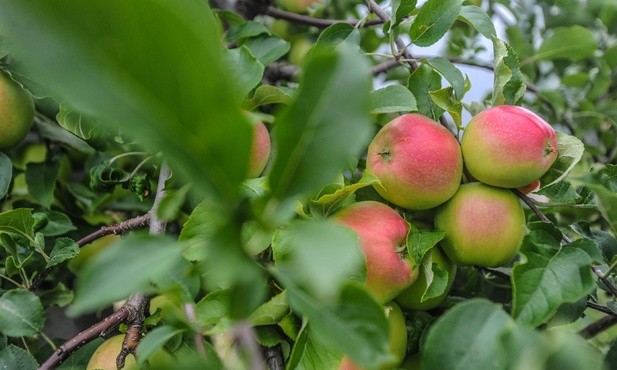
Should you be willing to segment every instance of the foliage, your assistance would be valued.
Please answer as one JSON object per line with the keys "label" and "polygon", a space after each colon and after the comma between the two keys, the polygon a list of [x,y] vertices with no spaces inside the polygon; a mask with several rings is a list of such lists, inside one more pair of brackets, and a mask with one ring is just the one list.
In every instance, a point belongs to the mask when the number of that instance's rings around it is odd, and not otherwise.
{"label": "foliage", "polygon": [[[503,104],[523,105],[549,121],[558,132],[559,158],[541,180],[541,188],[526,198],[527,234],[517,258],[501,268],[460,267],[446,301],[428,312],[406,312],[409,357],[419,352],[425,369],[592,369],[615,368],[617,333],[610,328],[617,320],[617,7],[612,0],[465,0],[323,1],[312,3],[304,16],[279,10],[275,2],[174,0],[96,1],[54,0],[0,1],[0,67],[34,95],[37,112],[31,132],[18,146],[0,153],[0,368],[31,370],[44,363],[58,346],[79,333],[56,330],[67,321],[84,329],[110,315],[112,305],[141,291],[154,298],[143,323],[144,336],[136,350],[138,362],[147,368],[169,368],[158,356],[171,356],[174,368],[263,368],[261,350],[287,369],[337,369],[344,355],[363,368],[376,369],[389,360],[388,324],[382,305],[363,288],[367,272],[357,236],[327,220],[337,210],[358,200],[383,200],[374,189],[380,181],[365,171],[366,148],[379,127],[402,113],[417,112],[438,120],[460,138],[468,119],[486,107]],[[443,294],[449,274],[422,257],[445,236],[432,226],[432,211],[398,210],[412,226],[402,253],[422,269],[428,280],[425,298]],[[273,154],[262,177],[245,179],[251,145],[251,119],[265,121],[272,136]],[[95,344],[64,355],[62,369],[84,369]],[[298,65],[291,63],[295,45],[310,42]],[[95,242],[103,233],[128,234],[108,244]],[[145,225],[139,217],[149,217],[151,233],[132,231]],[[166,221],[166,236],[154,230],[156,221]],[[122,333],[131,329],[127,317],[116,323]],[[171,178],[158,175],[170,166]],[[485,79],[472,71],[485,70]]]}

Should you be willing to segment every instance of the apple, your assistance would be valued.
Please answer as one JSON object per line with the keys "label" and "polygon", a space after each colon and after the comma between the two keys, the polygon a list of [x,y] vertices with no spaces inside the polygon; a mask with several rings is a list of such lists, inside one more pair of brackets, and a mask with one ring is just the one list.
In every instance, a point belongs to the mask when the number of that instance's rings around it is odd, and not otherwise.
{"label": "apple", "polygon": [[[95,351],[89,361],[86,370],[116,370],[116,359],[121,350],[124,337],[125,336],[121,334],[112,337],[103,342]],[[126,358],[123,370],[137,370],[139,367],[133,354],[129,354]]]}
{"label": "apple", "polygon": [[465,165],[470,174],[479,181],[494,186],[509,188],[515,188],[522,187],[542,177],[556,160],[558,155],[558,149],[555,130],[545,121],[534,113],[522,107],[507,105],[503,105],[487,109],[474,116],[468,124],[463,133],[461,145]]}
{"label": "apple", "polygon": [[303,65],[306,56],[310,49],[312,48],[313,44],[307,37],[299,36],[294,38],[291,42],[290,50],[288,56],[289,62],[295,65],[299,66]]}
{"label": "apple", "polygon": [[7,150],[17,145],[27,135],[32,125],[35,111],[33,100],[30,94],[17,83],[11,79],[7,73],[0,70],[0,150]]}
{"label": "apple", "polygon": [[411,261],[398,255],[398,248],[404,248],[408,231],[408,226],[404,219],[393,209],[382,203],[374,201],[362,201],[353,204],[336,213],[333,217],[336,222],[353,230],[358,234],[360,245],[365,256],[367,269],[366,286],[367,291],[374,295],[376,299],[383,303],[388,301],[396,296],[398,292],[413,282],[417,277],[417,270],[412,266]]}
{"label": "apple", "polygon": [[431,258],[432,264],[436,264],[441,271],[447,271],[448,275],[447,285],[443,293],[435,297],[429,298],[423,301],[421,299],[427,288],[427,280],[424,271],[420,269],[418,279],[411,285],[399,293],[395,300],[403,309],[407,310],[424,311],[432,309],[440,305],[445,299],[454,281],[457,269],[456,265],[446,256],[438,246],[434,246],[424,257],[424,259]]}
{"label": "apple", "polygon": [[[387,363],[383,364],[378,368],[382,369],[393,369],[398,368],[404,360],[407,348],[407,331],[405,318],[401,309],[396,303],[390,302],[383,307],[385,311],[389,326],[389,353],[393,359]],[[363,369],[352,362],[348,356],[344,356],[339,366],[338,370],[359,370]]]}
{"label": "apple", "polygon": [[453,196],[461,183],[463,163],[460,145],[452,133],[438,123],[429,118],[419,114],[405,114],[394,119],[382,127],[369,146],[367,156],[366,169],[380,180],[380,185],[376,185],[375,189],[384,199],[401,207],[414,210],[430,209],[443,203]]}
{"label": "apple", "polygon": [[540,180],[536,179],[529,184],[518,188],[519,191],[524,194],[528,194],[536,191],[540,189],[541,184]]}
{"label": "apple", "polygon": [[269,131],[263,122],[257,121],[258,122],[253,122],[254,128],[252,144],[249,161],[247,178],[254,178],[260,176],[265,168],[270,156],[271,148],[271,141]]}
{"label": "apple", "polygon": [[282,9],[292,12],[297,13],[307,13],[309,8],[314,4],[320,3],[323,0],[278,0],[277,3]]}
{"label": "apple", "polygon": [[445,238],[440,242],[443,249],[450,259],[459,265],[477,265],[487,267],[495,267],[503,265],[512,259],[517,253],[526,231],[524,210],[517,197],[511,190],[494,187],[477,182],[462,185],[452,199],[435,212],[435,228],[445,232]]}

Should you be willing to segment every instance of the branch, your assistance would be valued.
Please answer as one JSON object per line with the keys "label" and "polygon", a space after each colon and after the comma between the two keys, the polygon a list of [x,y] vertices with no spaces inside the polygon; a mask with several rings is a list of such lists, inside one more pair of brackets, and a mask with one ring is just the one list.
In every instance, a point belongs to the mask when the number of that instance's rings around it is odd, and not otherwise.
{"label": "branch", "polygon": [[602,272],[600,269],[600,267],[596,265],[592,265],[591,267],[594,273],[604,284],[613,296],[617,297],[617,289],[606,277]]}
{"label": "branch", "polygon": [[[122,234],[131,230],[145,227],[150,221],[150,214],[148,213],[143,215],[130,219],[124,221],[118,224],[104,227],[84,237],[77,242],[77,244],[80,248],[104,236],[113,234],[116,235]],[[34,291],[39,288],[44,280],[57,265],[43,269],[38,275],[32,283],[29,288],[30,291]]]}
{"label": "branch", "polygon": [[198,353],[203,359],[207,359],[207,352],[204,345],[203,338],[199,330],[199,326],[197,317],[195,304],[193,302],[189,303],[186,303],[183,305],[185,314],[186,314],[189,321],[194,327],[194,342]]}
{"label": "branch", "polygon": [[608,315],[592,323],[579,331],[579,335],[586,339],[589,339],[617,324],[617,316],[613,315]]}
{"label": "branch", "polygon": [[365,27],[383,24],[383,20],[369,20],[364,22],[356,19],[349,20],[322,19],[285,11],[273,6],[269,6],[264,12],[263,14],[279,19],[283,19],[293,23],[306,25],[321,28],[325,28],[337,23],[345,23],[354,26],[358,26]]}
{"label": "branch", "polygon": [[[54,369],[58,366],[80,348],[86,344],[112,330],[122,323],[127,323],[131,325],[143,324],[144,312],[148,302],[147,297],[138,293],[132,296],[121,308],[104,319],[78,334],[60,346],[41,366],[38,370],[47,370]],[[159,183],[155,200],[153,206],[147,215],[141,216],[150,221],[150,232],[153,234],[159,234],[165,232],[165,223],[156,217],[156,211],[161,199],[164,194],[164,183],[170,176],[169,168],[164,164],[162,164],[159,176]],[[126,356],[131,350],[130,346],[136,346],[139,342],[140,335],[136,336],[134,334],[142,329],[137,330],[129,328],[128,334],[132,335],[130,339],[125,338],[125,342],[117,360],[120,365],[120,356],[122,356],[122,365]],[[106,229],[115,229],[113,226]]]}
{"label": "branch", "polygon": [[[514,194],[516,195],[532,210],[543,222],[552,223],[552,222],[536,205],[531,198],[521,192],[517,189],[511,189]],[[571,243],[572,239],[564,233],[562,231],[562,240],[566,243]]]}
{"label": "branch", "polygon": [[266,362],[270,370],[283,370],[285,369],[283,357],[282,352],[280,345],[277,345],[272,347],[264,347],[263,350],[265,352]]}
{"label": "branch", "polygon": [[249,358],[249,370],[265,370],[264,361],[259,346],[255,340],[252,327],[248,322],[241,322],[236,324],[234,330],[234,336],[241,348],[245,350]]}
{"label": "branch", "polygon": [[587,301],[586,304],[587,307],[606,314],[614,316],[617,316],[617,313],[614,312],[608,308],[608,307],[597,304],[596,303]]}

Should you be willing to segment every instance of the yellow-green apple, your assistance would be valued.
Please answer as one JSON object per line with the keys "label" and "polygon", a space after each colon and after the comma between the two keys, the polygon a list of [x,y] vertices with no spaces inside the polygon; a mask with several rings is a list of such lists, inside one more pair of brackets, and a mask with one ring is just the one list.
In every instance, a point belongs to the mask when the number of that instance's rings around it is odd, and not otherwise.
{"label": "yellow-green apple", "polygon": [[[99,346],[92,355],[86,368],[86,370],[116,370],[116,359],[121,350],[124,337],[124,335],[117,335],[108,339]],[[124,370],[135,370],[139,368],[134,355],[130,354],[126,357]]]}
{"label": "yellow-green apple", "polygon": [[384,125],[374,138],[368,148],[366,169],[380,179],[380,185],[374,186],[383,198],[399,206],[414,210],[421,210],[433,208],[447,201],[457,190],[461,182],[463,164],[460,145],[452,133],[432,119],[419,114],[406,114],[396,118]]}
{"label": "yellow-green apple", "polygon": [[451,260],[460,265],[477,265],[487,267],[494,267],[503,265],[512,259],[517,253],[526,231],[524,211],[517,197],[511,190],[494,187],[478,182],[462,184],[456,194],[444,205],[435,212],[435,228],[445,232],[445,238],[440,242],[443,249]]}
{"label": "yellow-green apple", "polygon": [[473,117],[464,130],[461,145],[465,165],[470,174],[479,181],[494,186],[509,188],[518,188],[529,184],[544,175],[555,161],[558,155],[558,150],[555,130],[545,121],[534,113],[522,107],[507,105],[493,107],[485,110]]}
{"label": "yellow-green apple", "polygon": [[408,230],[408,226],[405,220],[393,209],[382,203],[374,201],[361,201],[353,204],[336,213],[333,217],[336,222],[353,230],[357,233],[362,250],[365,256],[367,269],[366,284],[366,290],[382,303],[390,300],[396,296],[398,292],[413,282],[417,277],[417,269],[412,266],[410,259],[399,256],[399,249],[404,249]]}
{"label": "yellow-green apple", "polygon": [[31,95],[17,83],[10,78],[8,74],[0,70],[0,150],[7,150],[17,145],[26,135],[29,131],[32,125],[34,116],[34,104]]}
{"label": "yellow-green apple", "polygon": [[426,291],[428,286],[427,278],[426,274],[422,268],[420,268],[418,279],[411,285],[399,293],[395,300],[403,309],[421,311],[429,310],[438,306],[444,301],[448,294],[455,278],[457,267],[443,252],[437,245],[427,252],[424,258],[425,261],[430,258],[431,262],[431,269],[434,264],[439,269],[448,273],[448,278],[445,290],[437,296],[428,298],[423,301],[422,297]]}
{"label": "yellow-green apple", "polygon": [[248,178],[254,178],[260,176],[268,162],[271,150],[271,141],[269,131],[263,122],[258,121],[253,123],[254,127],[253,138],[248,167]]}
{"label": "yellow-green apple", "polygon": [[[389,353],[391,357],[391,360],[381,365],[378,369],[391,369],[398,368],[404,360],[407,348],[407,331],[405,319],[401,309],[395,302],[390,302],[384,306],[384,308],[389,326]],[[348,356],[344,356],[342,359],[338,370],[361,370],[362,368],[353,363]]]}

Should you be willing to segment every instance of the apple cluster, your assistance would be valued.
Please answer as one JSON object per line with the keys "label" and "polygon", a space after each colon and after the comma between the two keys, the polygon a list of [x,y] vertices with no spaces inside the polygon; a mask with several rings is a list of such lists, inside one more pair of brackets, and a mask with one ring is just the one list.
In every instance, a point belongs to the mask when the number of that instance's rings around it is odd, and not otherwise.
{"label": "apple cluster", "polygon": [[[373,186],[384,200],[398,207],[413,211],[433,209],[435,230],[443,231],[444,238],[424,255],[423,261],[414,261],[405,250],[410,226],[398,211],[383,202],[373,201],[359,201],[337,212],[333,217],[336,222],[355,231],[366,259],[367,270],[366,289],[383,304],[394,301],[405,310],[427,310],[438,306],[445,298],[453,282],[457,266],[497,267],[509,263],[517,253],[526,231],[524,210],[513,189],[536,187],[540,179],[557,159],[557,143],[555,130],[532,111],[516,106],[503,105],[487,109],[473,117],[464,130],[460,143],[448,129],[429,118],[419,114],[405,114],[394,119],[383,126],[368,147],[365,169],[380,180]],[[445,292],[437,297],[422,299],[430,282],[421,266],[428,260],[429,266],[449,273]],[[348,359],[344,358],[339,369],[355,369]]]}

